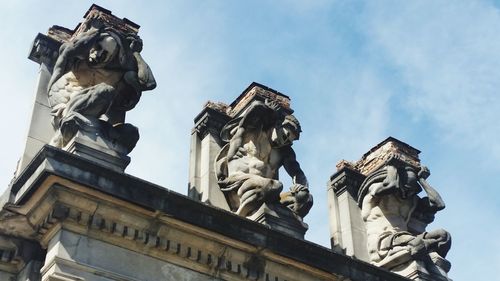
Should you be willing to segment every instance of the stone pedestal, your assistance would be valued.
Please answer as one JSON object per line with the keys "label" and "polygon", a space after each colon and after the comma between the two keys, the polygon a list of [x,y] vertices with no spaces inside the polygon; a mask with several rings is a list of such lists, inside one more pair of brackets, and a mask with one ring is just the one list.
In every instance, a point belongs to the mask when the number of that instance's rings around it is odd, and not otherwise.
{"label": "stone pedestal", "polygon": [[130,157],[126,156],[127,152],[125,148],[109,142],[98,134],[94,132],[88,132],[79,130],[75,136],[63,149],[69,152],[119,172],[123,172],[130,162]]}
{"label": "stone pedestal", "polygon": [[283,206],[279,205],[273,205],[263,204],[257,212],[247,218],[267,226],[272,229],[285,233],[295,238],[304,239],[304,235],[308,228],[308,225],[303,222],[301,218],[297,216],[289,209]]}
{"label": "stone pedestal", "polygon": [[452,281],[447,276],[447,274],[450,269],[451,265],[449,261],[435,255],[432,259],[432,264],[428,263],[426,264],[421,261],[411,261],[397,266],[391,269],[391,271],[398,274],[406,277],[413,280],[422,281]]}

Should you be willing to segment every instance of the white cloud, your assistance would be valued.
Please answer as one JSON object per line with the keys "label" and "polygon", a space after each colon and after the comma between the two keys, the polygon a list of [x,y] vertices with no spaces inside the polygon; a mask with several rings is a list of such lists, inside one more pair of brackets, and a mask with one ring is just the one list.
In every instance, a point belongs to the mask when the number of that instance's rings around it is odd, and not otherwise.
{"label": "white cloud", "polygon": [[[455,241],[448,257],[453,265],[450,278],[475,279],[494,274],[485,265],[484,260],[498,261],[498,243],[493,243],[489,251],[484,251],[476,241],[484,241],[500,233],[499,226],[487,222],[495,219],[494,211],[498,211],[496,196],[491,183],[498,181],[500,146],[498,139],[500,131],[500,94],[500,40],[500,15],[498,9],[486,2],[476,1],[388,1],[384,2],[368,2],[362,15],[364,26],[360,29],[364,30],[373,53],[379,56],[384,63],[390,65],[400,80],[394,81],[402,92],[395,92],[393,98],[404,111],[415,117],[407,126],[415,125],[414,131],[421,131],[431,133],[420,137],[421,142],[427,138],[435,149],[434,155],[424,154],[426,158],[435,163],[433,181],[448,203],[447,209],[438,215],[435,227],[448,227]],[[470,263],[471,256],[483,261]]]}
{"label": "white cloud", "polygon": [[405,107],[416,116],[434,122],[438,127],[442,141],[473,150],[482,152],[483,156],[496,161],[500,160],[500,142],[496,141],[500,128],[500,96],[498,92],[500,87],[500,30],[496,27],[500,26],[500,15],[494,6],[478,1],[446,2],[434,1],[402,2],[397,1],[380,5],[367,5],[364,16],[367,20],[366,32],[389,62],[393,63],[403,78],[402,84],[407,85],[408,93],[398,93],[409,97]]}

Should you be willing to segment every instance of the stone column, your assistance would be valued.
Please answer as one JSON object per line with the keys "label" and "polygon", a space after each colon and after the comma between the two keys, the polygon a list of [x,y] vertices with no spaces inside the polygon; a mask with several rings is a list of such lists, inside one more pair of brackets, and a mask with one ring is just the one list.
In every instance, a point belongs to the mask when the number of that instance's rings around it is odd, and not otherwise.
{"label": "stone column", "polygon": [[361,211],[357,204],[357,197],[358,189],[365,177],[351,167],[344,165],[331,177],[328,183],[327,191],[329,211],[330,237],[332,249],[368,262],[368,255],[366,247],[366,231],[364,223],[361,216]]}
{"label": "stone column", "polygon": [[189,178],[189,186],[188,197],[226,210],[230,210],[226,200],[218,185],[215,173],[214,166],[215,159],[222,147],[223,143],[220,138],[220,131],[230,118],[224,111],[226,106],[222,104],[218,104],[209,102],[198,116],[194,120],[195,126],[192,131],[191,138]]}
{"label": "stone column", "polygon": [[35,39],[28,58],[40,65],[35,93],[35,98],[30,125],[24,151],[16,170],[15,177],[19,176],[27,165],[44,145],[48,143],[56,131],[51,124],[51,108],[48,102],[47,89],[50,78],[52,74],[52,68],[57,57],[59,48],[61,44],[55,40],[43,34],[38,34]]}

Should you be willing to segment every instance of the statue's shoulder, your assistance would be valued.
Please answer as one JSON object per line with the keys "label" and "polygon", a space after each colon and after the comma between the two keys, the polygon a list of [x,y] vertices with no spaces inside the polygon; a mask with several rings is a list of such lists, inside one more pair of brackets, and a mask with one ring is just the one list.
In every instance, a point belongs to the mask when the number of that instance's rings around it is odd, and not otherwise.
{"label": "statue's shoulder", "polygon": [[229,142],[222,147],[222,148],[217,155],[215,159],[214,166],[216,175],[218,180],[221,181],[228,177],[228,173],[227,160],[227,156],[229,149]]}

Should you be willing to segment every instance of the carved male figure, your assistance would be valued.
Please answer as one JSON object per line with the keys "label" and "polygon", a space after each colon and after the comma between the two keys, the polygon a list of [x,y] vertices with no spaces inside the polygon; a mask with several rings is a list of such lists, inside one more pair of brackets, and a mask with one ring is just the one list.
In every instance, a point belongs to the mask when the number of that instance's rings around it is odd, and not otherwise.
{"label": "carved male figure", "polygon": [[53,125],[58,130],[51,143],[56,146],[62,147],[72,138],[76,131],[85,125],[90,127],[113,126],[115,130],[103,129],[111,134],[117,134],[116,138],[123,142],[131,150],[138,138],[138,133],[136,128],[129,124],[123,124],[126,111],[132,109],[139,100],[142,91],[151,90],[157,86],[151,71],[140,55],[142,48],[142,41],[136,34],[123,34],[110,28],[101,27],[97,28],[92,26],[68,42],[62,45],[48,87],[49,103],[53,110]]}
{"label": "carved male figure", "polygon": [[[360,196],[362,211],[362,216],[366,224],[369,255],[372,263],[388,268],[405,262],[411,259],[424,261],[427,265],[431,263],[429,253],[434,252],[444,258],[451,246],[451,238],[448,232],[441,229],[427,232],[414,229],[410,225],[413,220],[417,219],[426,224],[433,221],[435,213],[446,207],[438,192],[425,180],[430,174],[426,167],[421,167],[418,172],[409,165],[397,167],[393,165],[387,165],[367,177],[360,190]],[[421,198],[417,195],[422,189],[427,193],[427,197]]]}
{"label": "carved male figure", "polygon": [[[298,139],[301,131],[299,121],[292,115],[283,113],[275,103],[254,101],[242,117],[234,119],[225,126],[222,131],[222,138],[230,142],[223,148],[216,160],[216,169],[220,187],[225,194],[231,209],[239,215],[248,216],[255,212],[263,203],[276,204],[284,204],[301,217],[307,214],[312,205],[312,197],[309,193],[307,180],[296,158],[295,153],[291,146],[293,141]],[[278,170],[282,165],[292,178],[293,184],[290,191],[280,195],[284,185],[278,180]]]}

